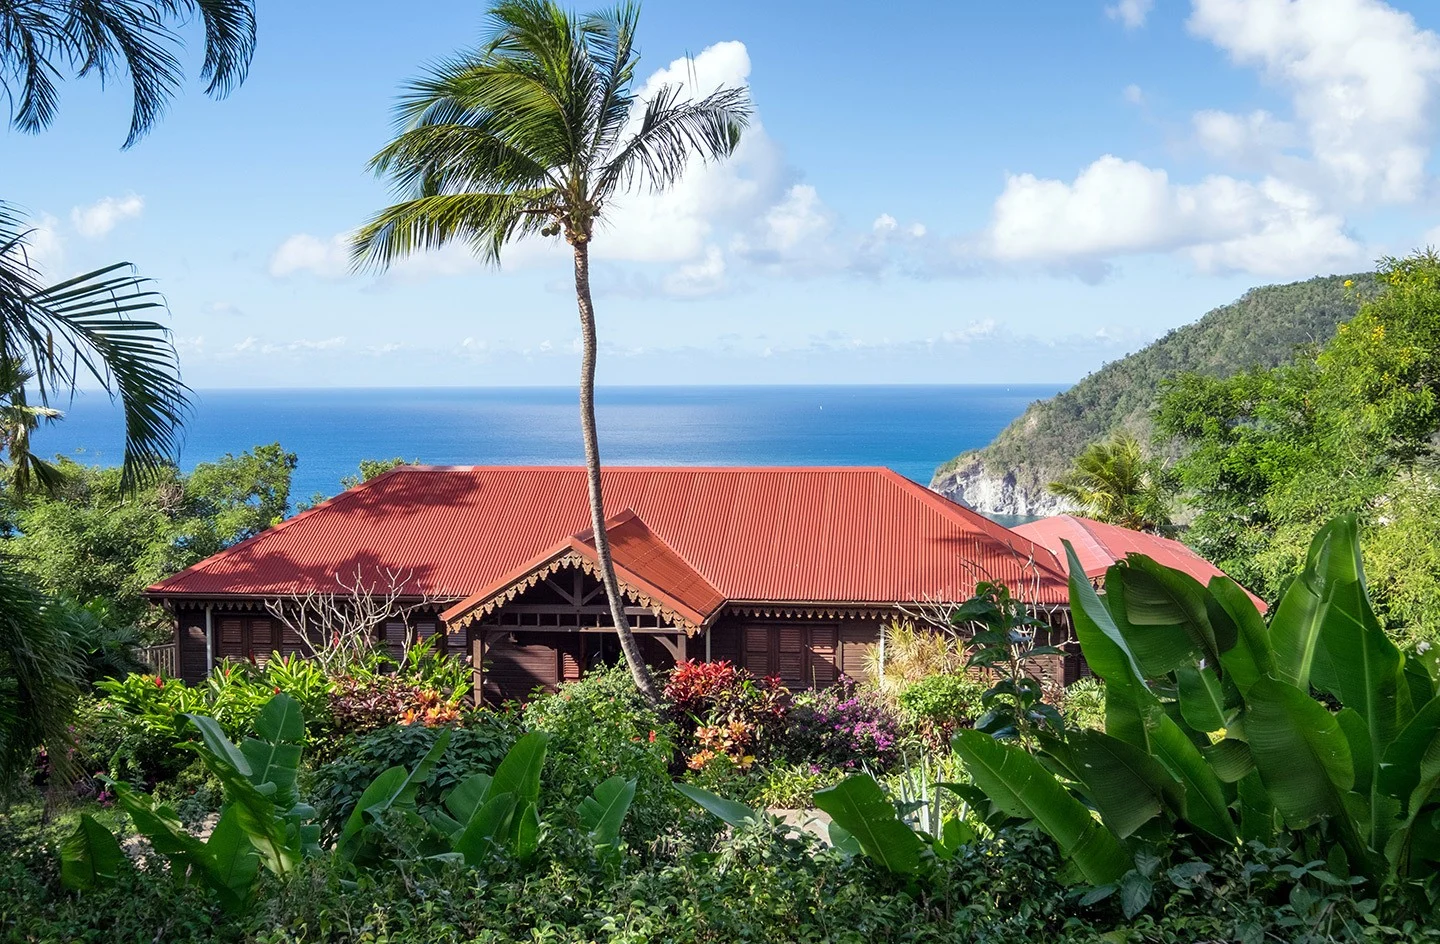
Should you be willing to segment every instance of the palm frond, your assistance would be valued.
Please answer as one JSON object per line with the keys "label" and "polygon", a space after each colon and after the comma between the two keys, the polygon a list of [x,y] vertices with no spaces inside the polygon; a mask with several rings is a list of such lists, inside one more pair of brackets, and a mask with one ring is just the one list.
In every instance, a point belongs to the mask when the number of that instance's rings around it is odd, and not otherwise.
{"label": "palm frond", "polygon": [[35,133],[49,126],[58,110],[58,81],[66,71],[80,78],[94,73],[103,83],[119,75],[128,75],[132,91],[132,117],[124,147],[130,147],[157,122],[170,98],[178,91],[184,73],[175,52],[181,41],[176,29],[198,14],[205,29],[205,56],[201,74],[208,95],[223,97],[244,79],[257,42],[253,0],[3,0],[0,4],[0,76],[12,101],[11,122],[18,130]]}
{"label": "palm frond", "polygon": [[180,428],[189,406],[188,390],[179,378],[178,359],[167,328],[158,322],[136,318],[135,314],[164,308],[163,298],[127,263],[118,263],[44,287],[24,254],[25,234],[13,232],[15,217],[0,203],[0,356],[23,363],[34,372],[42,406],[59,394],[69,394],[90,378],[121,404],[125,423],[124,482],[130,488],[172,463],[178,447]]}
{"label": "palm frond", "polygon": [[64,615],[28,584],[9,559],[0,555],[0,701],[9,702],[11,710],[0,712],[0,796],[8,792],[30,761],[34,749],[46,745],[53,772],[64,778],[74,772],[69,749],[74,741],[68,727],[82,685],[83,663]]}
{"label": "palm frond", "polygon": [[431,194],[397,204],[383,210],[357,232],[352,241],[352,257],[357,267],[382,269],[409,255],[439,248],[455,240],[464,240],[484,260],[498,264],[503,246],[520,236],[536,234],[549,223],[553,211],[551,190],[542,190],[514,193],[479,193]]}
{"label": "palm frond", "polygon": [[[400,136],[434,127],[451,126],[467,129],[479,138],[491,140],[509,162],[534,165],[544,170],[571,165],[575,156],[574,139],[566,106],[557,91],[544,80],[507,60],[491,60],[470,56],[454,59],[409,84],[397,105],[395,121]],[[497,168],[492,175],[497,182],[504,181],[504,171]]]}
{"label": "palm frond", "polygon": [[668,85],[660,87],[646,104],[639,128],[616,152],[602,169],[596,184],[596,193],[602,200],[617,190],[626,190],[637,183],[653,191],[666,190],[683,174],[692,156],[707,162],[723,159],[733,152],[752,113],[747,91],[742,88],[722,88],[698,100],[681,101],[681,87]]}
{"label": "palm frond", "polygon": [[591,57],[602,80],[593,110],[593,130],[586,160],[595,161],[611,152],[628,122],[635,98],[631,90],[638,58],[634,48],[634,40],[639,18],[639,5],[628,1],[612,9],[588,16],[582,23]]}
{"label": "palm frond", "polygon": [[181,17],[198,12],[203,22],[205,33],[205,55],[200,77],[207,83],[205,93],[217,98],[224,98],[243,82],[248,73],[257,42],[257,26],[253,0],[161,0],[161,9],[170,16]]}

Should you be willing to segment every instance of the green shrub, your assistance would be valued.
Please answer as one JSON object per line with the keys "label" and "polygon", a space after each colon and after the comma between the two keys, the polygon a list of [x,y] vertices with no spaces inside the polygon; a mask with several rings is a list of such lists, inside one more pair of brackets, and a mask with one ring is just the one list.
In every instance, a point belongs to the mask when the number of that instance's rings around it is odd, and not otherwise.
{"label": "green shrub", "polygon": [[317,767],[311,779],[309,793],[311,803],[316,807],[326,835],[335,835],[347,819],[364,789],[387,768],[399,766],[412,770],[431,749],[442,730],[451,730],[451,741],[416,799],[423,805],[438,804],[443,793],[472,773],[492,772],[520,734],[518,722],[514,717],[490,711],[471,714],[466,725],[447,728],[392,724],[377,731],[345,738],[335,760]]}
{"label": "green shrub", "polygon": [[569,811],[600,782],[615,775],[637,780],[637,792],[625,833],[634,846],[652,841],[673,826],[680,806],[671,785],[670,766],[674,753],[675,728],[642,698],[623,666],[592,671],[580,680],[562,685],[556,693],[541,695],[524,707],[525,728],[552,734],[543,777],[542,809]]}
{"label": "green shrub", "polygon": [[1065,689],[1060,709],[1067,726],[1078,729],[1105,730],[1105,687],[1103,679],[1092,677],[1080,679]]}
{"label": "green shrub", "polygon": [[748,796],[739,798],[756,807],[764,809],[806,809],[813,806],[813,795],[815,791],[834,785],[844,776],[843,772],[833,768],[826,769],[809,763],[765,767],[760,771],[758,780],[751,789]]}
{"label": "green shrub", "polygon": [[896,700],[902,712],[909,721],[926,732],[938,732],[947,733],[955,727],[972,723],[983,711],[981,700],[987,685],[964,674],[945,674],[926,677],[907,686],[898,693]]}

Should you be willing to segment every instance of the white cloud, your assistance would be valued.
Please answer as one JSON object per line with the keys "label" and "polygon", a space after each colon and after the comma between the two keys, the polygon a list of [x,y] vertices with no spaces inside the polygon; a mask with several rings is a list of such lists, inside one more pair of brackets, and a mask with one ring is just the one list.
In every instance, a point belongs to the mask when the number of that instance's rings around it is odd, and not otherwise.
{"label": "white cloud", "polygon": [[1205,151],[1214,157],[1250,166],[1262,166],[1273,165],[1277,156],[1298,143],[1298,133],[1292,124],[1280,120],[1266,110],[1256,110],[1244,116],[1217,110],[1201,110],[1191,117],[1197,141]]}
{"label": "white cloud", "polygon": [[273,254],[269,264],[270,275],[278,278],[304,272],[323,278],[332,279],[342,278],[350,272],[350,254],[348,237],[344,234],[338,234],[326,240],[304,232],[288,237]]}
{"label": "white cloud", "polygon": [[122,221],[139,217],[144,209],[144,199],[136,194],[130,194],[124,197],[118,198],[107,196],[85,207],[74,207],[71,212],[71,221],[77,233],[86,239],[97,239],[106,235]]}
{"label": "white cloud", "polygon": [[1122,93],[1126,102],[1135,105],[1140,105],[1144,103],[1145,99],[1145,93],[1139,85],[1133,83],[1128,85],[1124,88]]}
{"label": "white cloud", "polygon": [[972,321],[963,328],[958,330],[944,332],[941,337],[942,341],[949,344],[965,345],[981,341],[992,340],[998,336],[1000,330],[997,321],[993,318],[985,318]]}
{"label": "white cloud", "polygon": [[[758,120],[752,120],[734,154],[724,162],[707,164],[694,157],[679,181],[664,193],[632,192],[614,197],[608,222],[592,246],[596,257],[641,262],[683,262],[703,258],[719,230],[747,226],[785,197],[791,175],[779,150]],[[650,76],[637,91],[642,102],[664,85],[680,86],[684,95],[702,96],[722,87],[746,87],[752,65],[746,48],[740,41],[716,43],[692,58],[679,59]]]}
{"label": "white cloud", "polygon": [[667,294],[684,297],[711,295],[721,291],[726,287],[727,262],[723,253],[717,246],[707,247],[704,257],[699,261],[683,264],[665,278],[663,286]]}
{"label": "white cloud", "polygon": [[1440,37],[1419,28],[1412,17],[1378,0],[1194,0],[1188,29],[1229,53],[1235,63],[1261,68],[1268,79],[1288,92],[1318,177],[1345,200],[1408,202],[1418,197],[1425,186],[1433,119],[1433,93],[1440,76]]}
{"label": "white cloud", "polygon": [[234,345],[220,357],[251,356],[266,356],[308,354],[342,349],[347,346],[347,337],[337,336],[321,339],[299,339],[282,343],[269,342],[255,336],[249,336]]}
{"label": "white cloud", "polygon": [[30,225],[28,234],[25,239],[23,255],[29,266],[42,275],[53,279],[58,278],[65,259],[65,242],[59,231],[60,221],[51,214],[42,214]]}
{"label": "white cloud", "polygon": [[1105,8],[1106,14],[1112,19],[1120,21],[1126,29],[1136,29],[1143,26],[1153,6],[1153,0],[1121,0]]}
{"label": "white cloud", "polygon": [[1083,170],[1072,183],[1028,174],[1012,175],[997,202],[985,242],[989,255],[1006,262],[1039,262],[1097,277],[1103,273],[1110,258],[1121,254],[1185,251],[1202,270],[1235,270],[1272,275],[1352,260],[1361,255],[1361,247],[1343,232],[1343,219],[1323,211],[1311,194],[1272,178],[1254,182],[1213,175],[1196,184],[1173,184],[1165,171],[1107,155]]}

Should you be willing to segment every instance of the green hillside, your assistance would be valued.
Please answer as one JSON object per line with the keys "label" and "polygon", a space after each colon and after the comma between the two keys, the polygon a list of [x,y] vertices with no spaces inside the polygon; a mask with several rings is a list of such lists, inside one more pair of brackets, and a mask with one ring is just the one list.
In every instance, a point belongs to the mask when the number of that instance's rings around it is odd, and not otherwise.
{"label": "green hillside", "polygon": [[[1053,398],[1034,403],[986,448],[961,455],[937,469],[934,485],[943,491],[957,469],[968,468],[991,477],[1009,477],[1015,488],[1033,493],[1069,466],[1084,446],[1119,428],[1128,427],[1147,440],[1151,431],[1148,414],[1161,382],[1189,370],[1224,376],[1251,366],[1273,366],[1289,359],[1298,346],[1326,342],[1340,323],[1354,316],[1358,301],[1343,288],[1345,279],[1364,277],[1337,275],[1295,283],[1254,288],[1234,303],[1214,309],[1195,322],[1176,329],[1141,350],[1109,364]],[[973,503],[983,511],[1015,513],[1017,508],[986,508],[983,501]]]}

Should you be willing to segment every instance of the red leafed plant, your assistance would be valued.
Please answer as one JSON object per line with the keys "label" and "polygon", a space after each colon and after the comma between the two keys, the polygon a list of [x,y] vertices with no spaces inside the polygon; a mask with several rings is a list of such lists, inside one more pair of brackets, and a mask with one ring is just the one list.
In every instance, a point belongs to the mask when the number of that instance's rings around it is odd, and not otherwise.
{"label": "red leafed plant", "polygon": [[686,661],[677,665],[666,682],[665,693],[671,705],[671,714],[681,730],[681,747],[689,757],[691,769],[701,769],[715,756],[724,755],[739,765],[747,766],[768,747],[769,743],[782,729],[788,706],[788,693],[778,679],[762,678],[727,661],[709,662]]}

